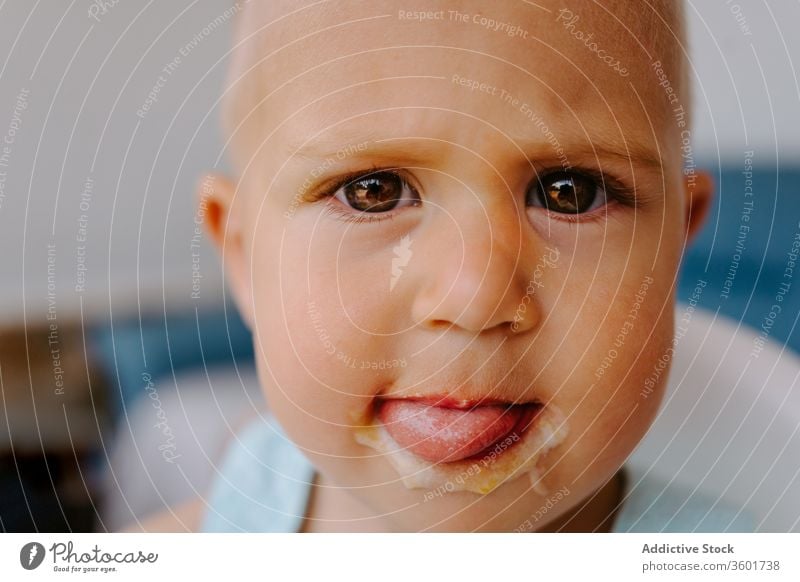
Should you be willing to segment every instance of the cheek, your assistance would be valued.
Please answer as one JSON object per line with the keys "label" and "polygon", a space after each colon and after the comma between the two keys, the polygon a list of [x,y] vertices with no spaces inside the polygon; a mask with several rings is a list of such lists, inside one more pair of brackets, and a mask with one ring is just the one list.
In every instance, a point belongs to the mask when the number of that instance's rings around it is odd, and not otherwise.
{"label": "cheek", "polygon": [[644,222],[634,230],[628,227],[615,232],[610,229],[595,242],[574,232],[555,242],[562,251],[559,266],[550,273],[551,283],[540,296],[546,318],[539,338],[550,337],[539,354],[545,358],[545,372],[558,381],[558,392],[554,397],[560,408],[570,413],[571,434],[561,449],[570,459],[571,470],[581,471],[588,466],[609,474],[621,464],[643,436],[654,418],[665,387],[673,335],[674,288],[679,258],[678,227],[667,236],[658,237],[658,223],[652,229],[653,236],[646,236],[647,226]]}
{"label": "cheek", "polygon": [[[555,398],[560,408],[571,413],[570,424],[574,428],[565,449],[575,444],[573,453],[582,460],[576,465],[583,467],[588,462],[617,467],[632,450],[645,433],[655,416],[666,384],[667,370],[659,361],[667,355],[672,344],[673,307],[670,294],[656,287],[656,275],[643,275],[641,279],[633,279],[630,284],[624,279],[616,301],[611,307],[588,300],[574,311],[578,317],[562,314],[562,326],[574,325],[569,341],[565,340],[562,355],[554,355],[552,370],[563,381]],[[595,285],[601,285],[603,281],[595,281]]]}
{"label": "cheek", "polygon": [[305,293],[311,301],[322,306],[347,330],[346,334],[356,350],[383,335],[397,333],[396,314],[402,311],[408,298],[393,288],[393,264],[397,262],[397,242],[405,231],[401,225],[386,221],[378,225],[350,224],[322,215],[322,211],[311,211],[301,216],[287,229],[284,245],[283,288],[285,294]]}
{"label": "cheek", "polygon": [[328,454],[339,454],[355,446],[350,427],[362,419],[375,393],[381,390],[384,377],[391,368],[390,351],[384,344],[386,339],[363,325],[363,321],[377,321],[386,310],[385,295],[377,292],[368,265],[355,270],[351,261],[337,260],[338,246],[327,241],[309,239],[308,233],[314,228],[297,223],[297,228],[288,228],[277,237],[266,236],[270,228],[265,228],[252,256],[256,349],[260,379],[270,408],[287,431],[303,447]]}

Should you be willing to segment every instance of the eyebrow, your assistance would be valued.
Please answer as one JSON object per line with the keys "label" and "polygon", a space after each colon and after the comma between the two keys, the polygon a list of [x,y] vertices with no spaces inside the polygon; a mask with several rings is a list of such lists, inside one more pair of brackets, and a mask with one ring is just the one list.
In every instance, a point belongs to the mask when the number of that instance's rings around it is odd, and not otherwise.
{"label": "eyebrow", "polygon": [[[393,158],[407,162],[429,163],[432,159],[442,155],[442,148],[451,144],[434,138],[422,137],[405,137],[389,138],[365,132],[356,136],[343,135],[334,139],[327,137],[304,142],[290,142],[285,148],[290,157],[311,161],[320,161],[328,159]],[[583,159],[590,158],[613,160],[629,165],[661,170],[665,164],[658,152],[638,141],[629,139],[619,144],[600,137],[592,138],[590,142],[558,144],[558,148],[547,140],[532,140],[529,134],[521,137],[508,136],[510,140],[531,163],[535,163],[537,158],[554,159],[559,147],[568,161],[571,157]]]}

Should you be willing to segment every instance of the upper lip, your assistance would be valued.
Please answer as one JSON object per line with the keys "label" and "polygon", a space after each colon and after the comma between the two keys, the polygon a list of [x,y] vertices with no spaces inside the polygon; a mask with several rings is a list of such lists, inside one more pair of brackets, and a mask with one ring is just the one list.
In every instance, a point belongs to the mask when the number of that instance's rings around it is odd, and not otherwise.
{"label": "upper lip", "polygon": [[396,379],[390,379],[374,396],[375,403],[381,400],[413,400],[433,406],[468,409],[480,406],[496,405],[505,406],[528,404],[545,404],[549,398],[538,389],[530,385],[530,378],[523,378],[522,369],[513,370],[501,379],[496,376],[492,377],[488,374],[465,372],[448,373],[448,378],[441,378],[442,382],[437,383],[433,379],[400,384]]}
{"label": "upper lip", "polygon": [[450,393],[432,394],[403,396],[383,395],[379,396],[378,400],[382,401],[389,400],[405,400],[418,402],[423,404],[445,408],[453,408],[466,410],[482,406],[504,406],[509,407],[517,405],[538,404],[542,404],[540,400],[536,399],[528,400],[506,400],[490,397],[476,398],[461,398]]}

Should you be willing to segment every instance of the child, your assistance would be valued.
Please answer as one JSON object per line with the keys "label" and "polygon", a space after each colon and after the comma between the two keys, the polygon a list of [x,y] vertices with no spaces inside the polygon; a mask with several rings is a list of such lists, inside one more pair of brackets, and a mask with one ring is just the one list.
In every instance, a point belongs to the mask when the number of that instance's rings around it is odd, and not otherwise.
{"label": "child", "polygon": [[701,223],[711,195],[710,179],[690,166],[689,83],[681,3],[571,2],[389,1],[271,2],[252,0],[240,11],[224,117],[238,177],[206,176],[199,189],[208,231],[221,251],[231,291],[255,338],[257,369],[270,411],[234,437],[211,491],[160,528],[245,531],[522,531],[741,530],[750,527],[717,501],[686,497],[621,467],[655,418],[666,382],[648,380],[653,364],[672,347],[675,286],[682,250]]}

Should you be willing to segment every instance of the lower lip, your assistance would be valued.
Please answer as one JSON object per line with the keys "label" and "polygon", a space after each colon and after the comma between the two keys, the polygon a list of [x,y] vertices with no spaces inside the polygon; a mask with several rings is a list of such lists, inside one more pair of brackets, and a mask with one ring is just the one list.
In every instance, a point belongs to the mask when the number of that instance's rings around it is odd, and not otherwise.
{"label": "lower lip", "polygon": [[543,405],[539,403],[529,403],[513,405],[494,403],[482,404],[465,402],[453,403],[438,400],[434,403],[425,400],[405,399],[381,400],[377,406],[377,413],[381,422],[394,440],[405,449],[419,457],[433,463],[446,463],[479,457],[497,443],[515,434],[519,437],[530,427]]}

